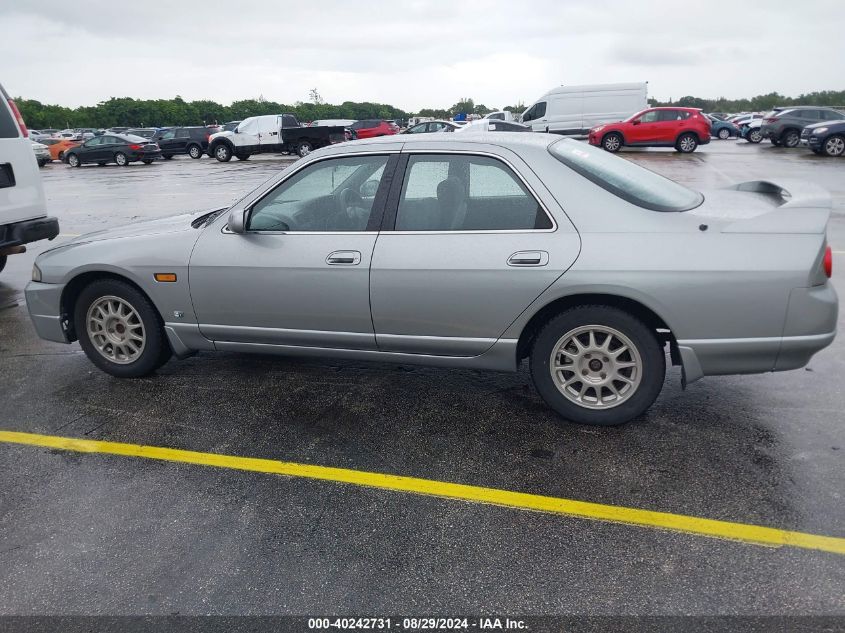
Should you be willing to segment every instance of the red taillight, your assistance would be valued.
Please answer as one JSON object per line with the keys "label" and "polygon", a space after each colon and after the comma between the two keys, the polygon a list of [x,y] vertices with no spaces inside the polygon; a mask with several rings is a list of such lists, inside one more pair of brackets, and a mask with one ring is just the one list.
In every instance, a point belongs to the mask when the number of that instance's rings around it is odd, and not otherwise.
{"label": "red taillight", "polygon": [[832,277],[832,269],[833,263],[832,250],[831,246],[827,246],[823,260],[823,265],[824,271],[827,277],[830,278]]}
{"label": "red taillight", "polygon": [[142,149],[142,146],[138,144],[130,144],[128,147],[129,149],[137,151]]}
{"label": "red taillight", "polygon": [[776,121],[777,121],[777,117],[767,117],[763,119],[763,122],[768,123],[772,123]]}
{"label": "red taillight", "polygon": [[26,127],[25,123],[14,101],[10,97],[7,101],[14,117],[18,124],[23,137],[28,137],[28,131]]}

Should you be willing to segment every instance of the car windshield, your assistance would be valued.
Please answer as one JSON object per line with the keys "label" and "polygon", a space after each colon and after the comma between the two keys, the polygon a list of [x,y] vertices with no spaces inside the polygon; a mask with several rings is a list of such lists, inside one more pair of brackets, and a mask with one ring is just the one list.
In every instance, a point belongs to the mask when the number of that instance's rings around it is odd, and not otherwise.
{"label": "car windshield", "polygon": [[557,159],[581,175],[613,194],[635,205],[652,210],[666,212],[674,212],[687,211],[700,205],[704,199],[702,194],[687,188],[671,180],[622,158],[614,156],[599,148],[594,147],[569,139],[563,139],[552,144],[549,148],[550,153]]}

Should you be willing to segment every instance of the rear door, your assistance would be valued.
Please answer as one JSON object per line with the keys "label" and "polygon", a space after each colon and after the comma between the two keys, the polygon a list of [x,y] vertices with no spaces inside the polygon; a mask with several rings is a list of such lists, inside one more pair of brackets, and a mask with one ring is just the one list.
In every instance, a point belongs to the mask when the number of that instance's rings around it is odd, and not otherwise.
{"label": "rear door", "polygon": [[281,138],[280,134],[282,125],[282,116],[261,116],[258,122],[258,131],[259,151],[264,152],[279,151],[279,145],[281,142]]}
{"label": "rear door", "polygon": [[25,137],[21,128],[11,107],[7,93],[0,85],[0,225],[41,217],[45,215],[46,204],[39,171],[29,139]]}
{"label": "rear door", "polygon": [[574,262],[579,250],[579,237],[550,194],[522,160],[507,149],[491,147],[492,153],[479,153],[477,144],[474,152],[418,151],[405,154],[394,179],[385,216],[385,222],[375,247],[371,269],[370,300],[378,349],[387,351],[452,356],[476,356],[490,348],[516,317]]}

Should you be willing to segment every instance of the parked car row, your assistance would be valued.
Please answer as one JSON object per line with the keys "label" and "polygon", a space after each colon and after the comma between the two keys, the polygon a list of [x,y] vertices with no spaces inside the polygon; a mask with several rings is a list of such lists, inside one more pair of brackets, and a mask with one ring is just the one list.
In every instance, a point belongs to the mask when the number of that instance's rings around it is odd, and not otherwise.
{"label": "parked car row", "polygon": [[789,148],[806,146],[815,153],[835,157],[845,155],[845,111],[827,107],[805,106],[793,106],[791,107],[776,107],[771,111],[754,119],[746,119],[741,123],[740,136],[751,143],[759,143],[767,139],[774,145]]}

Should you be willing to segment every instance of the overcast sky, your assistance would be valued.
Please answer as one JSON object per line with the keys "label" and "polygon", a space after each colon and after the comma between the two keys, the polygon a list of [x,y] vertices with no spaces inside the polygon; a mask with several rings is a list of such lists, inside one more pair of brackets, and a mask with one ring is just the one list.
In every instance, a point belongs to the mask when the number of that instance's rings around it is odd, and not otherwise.
{"label": "overcast sky", "polygon": [[662,99],[686,95],[737,98],[775,91],[789,95],[824,89],[845,89],[845,0],[680,0],[439,1],[319,0],[304,2],[173,0],[166,2],[128,2],[72,0],[0,0],[0,81],[10,94],[68,106],[91,105],[110,97],[210,99],[226,104],[238,99],[263,97],[283,103],[308,100],[309,89],[316,87],[326,102],[369,101],[389,103],[411,112],[423,107],[448,107],[464,96],[491,107],[531,102],[555,85],[648,80],[650,96]]}

